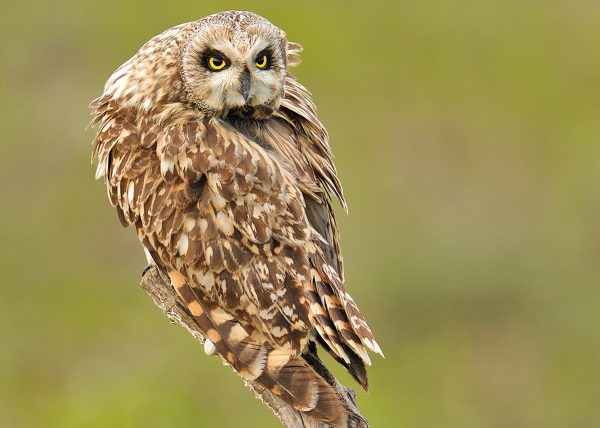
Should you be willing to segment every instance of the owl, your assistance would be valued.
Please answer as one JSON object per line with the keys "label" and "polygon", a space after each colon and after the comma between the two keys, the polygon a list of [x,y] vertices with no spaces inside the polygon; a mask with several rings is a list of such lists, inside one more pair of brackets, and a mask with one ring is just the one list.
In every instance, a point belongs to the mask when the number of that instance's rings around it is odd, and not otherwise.
{"label": "owl", "polygon": [[105,177],[109,198],[123,226],[134,226],[149,261],[170,277],[171,284],[206,337],[205,350],[209,354],[217,353],[242,377],[259,383],[296,409],[333,427],[346,427],[348,417],[332,386],[315,370],[303,355],[318,344],[345,367],[362,387],[368,388],[365,366],[371,363],[366,349],[384,355],[344,284],[343,268],[331,195],[346,206],[325,129],[319,120],[308,92],[287,69],[299,62],[300,45],[287,41],[285,33],[260,15],[230,10],[170,28],[147,42],[106,81],[103,94],[91,103],[94,124],[98,125],[92,156],[98,160],[96,178]]}

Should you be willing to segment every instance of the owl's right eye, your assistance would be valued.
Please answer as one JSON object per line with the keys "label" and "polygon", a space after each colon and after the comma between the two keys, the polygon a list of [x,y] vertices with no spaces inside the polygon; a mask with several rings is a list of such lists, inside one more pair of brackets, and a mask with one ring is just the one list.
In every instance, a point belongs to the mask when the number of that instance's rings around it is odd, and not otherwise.
{"label": "owl's right eye", "polygon": [[207,64],[209,69],[213,71],[219,71],[224,69],[227,65],[227,63],[225,59],[219,56],[216,56],[212,55],[208,57]]}

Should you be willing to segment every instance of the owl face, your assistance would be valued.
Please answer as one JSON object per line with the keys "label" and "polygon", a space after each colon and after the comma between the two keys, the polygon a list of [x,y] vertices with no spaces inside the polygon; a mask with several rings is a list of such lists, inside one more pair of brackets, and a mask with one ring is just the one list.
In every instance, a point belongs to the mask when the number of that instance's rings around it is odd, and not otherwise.
{"label": "owl face", "polygon": [[286,71],[286,56],[285,49],[287,42],[283,32],[263,18],[253,14],[246,19],[210,21],[211,16],[190,38],[183,49],[181,69],[186,91],[193,102],[204,110],[218,116],[223,116],[233,113],[248,114],[253,116],[269,114],[278,108],[283,94]]}

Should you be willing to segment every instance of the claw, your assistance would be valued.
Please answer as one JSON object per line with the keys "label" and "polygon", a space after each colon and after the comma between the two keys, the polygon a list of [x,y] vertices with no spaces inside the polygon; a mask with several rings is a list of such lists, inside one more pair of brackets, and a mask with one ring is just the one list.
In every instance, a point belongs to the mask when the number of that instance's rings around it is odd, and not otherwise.
{"label": "claw", "polygon": [[142,275],[140,276],[144,277],[145,275],[154,265],[150,264],[148,265],[146,265],[142,272]]}

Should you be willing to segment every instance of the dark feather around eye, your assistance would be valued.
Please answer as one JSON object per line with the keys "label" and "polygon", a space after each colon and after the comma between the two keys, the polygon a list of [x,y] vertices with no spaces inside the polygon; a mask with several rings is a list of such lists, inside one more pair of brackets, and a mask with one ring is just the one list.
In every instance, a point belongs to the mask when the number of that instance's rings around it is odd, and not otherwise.
{"label": "dark feather around eye", "polygon": [[220,52],[215,50],[209,50],[211,49],[204,51],[201,55],[201,61],[202,65],[210,71],[215,71],[210,67],[209,62],[210,58],[214,58],[223,61],[227,64],[229,64],[227,57]]}
{"label": "dark feather around eye", "polygon": [[262,51],[256,56],[255,61],[256,62],[262,62],[263,56],[267,56],[267,66],[263,69],[269,69],[272,67],[273,63],[272,59],[273,59],[271,50],[267,48]]}

